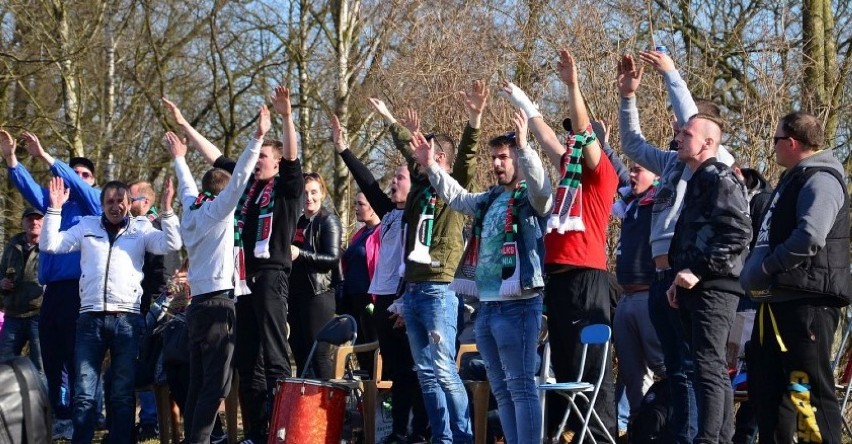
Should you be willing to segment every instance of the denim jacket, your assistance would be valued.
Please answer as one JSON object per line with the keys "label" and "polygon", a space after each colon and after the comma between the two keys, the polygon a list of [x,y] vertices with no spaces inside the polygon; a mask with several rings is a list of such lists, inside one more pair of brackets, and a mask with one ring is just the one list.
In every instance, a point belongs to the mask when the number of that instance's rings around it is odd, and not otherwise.
{"label": "denim jacket", "polygon": [[[527,182],[527,189],[518,201],[518,256],[520,268],[521,291],[544,287],[543,271],[544,245],[544,227],[552,205],[552,190],[550,181],[545,172],[540,159],[534,150],[527,148],[519,151],[518,168]],[[491,187],[488,191],[480,193],[469,193],[456,182],[451,176],[436,165],[432,165],[427,171],[431,182],[439,196],[447,202],[451,209],[467,214],[475,214],[479,205],[486,205],[495,200],[497,196],[505,191],[504,187],[497,185]]]}

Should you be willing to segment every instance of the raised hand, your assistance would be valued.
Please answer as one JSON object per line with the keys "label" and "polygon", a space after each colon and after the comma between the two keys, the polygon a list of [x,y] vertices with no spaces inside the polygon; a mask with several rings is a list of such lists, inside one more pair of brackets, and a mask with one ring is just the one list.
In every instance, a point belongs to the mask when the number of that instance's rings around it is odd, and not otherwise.
{"label": "raised hand", "polygon": [[665,74],[666,72],[673,71],[676,69],[674,62],[668,54],[656,50],[654,51],[639,51],[639,58],[644,62],[652,66],[655,70],[661,74]]}
{"label": "raised hand", "polygon": [[572,54],[567,49],[562,49],[560,52],[560,59],[557,65],[560,78],[566,85],[573,86],[577,84],[577,78],[578,78],[575,60]]}
{"label": "raised hand", "polygon": [[26,149],[33,158],[45,158],[46,154],[37,136],[30,132],[24,132],[22,136],[24,140]]}
{"label": "raised hand", "polygon": [[[265,135],[271,128],[271,121],[270,112],[265,104],[260,106],[259,113],[259,120],[258,129],[254,137],[258,140],[263,140]],[[287,107],[289,110],[289,100],[287,100],[288,105]]]}
{"label": "raised hand", "polygon": [[292,109],[290,97],[290,92],[287,87],[277,86],[274,91],[274,94],[270,98],[271,101],[276,112],[285,117],[290,116],[292,112]]}
{"label": "raised hand", "polygon": [[60,209],[69,198],[69,190],[65,187],[64,180],[60,177],[54,176],[49,183],[49,187],[50,207],[56,209]]}
{"label": "raised hand", "polygon": [[0,153],[7,163],[8,164],[15,159],[16,140],[5,130],[0,130]]}
{"label": "raised hand", "polygon": [[175,133],[171,132],[167,132],[165,136],[169,151],[174,158],[181,157],[185,157],[187,152],[187,146]]}
{"label": "raised hand", "polygon": [[541,117],[541,113],[539,112],[537,107],[529,98],[525,92],[515,85],[507,80],[503,80],[498,94],[509,100],[512,104],[514,106],[524,111],[528,119],[531,119],[535,117]]}
{"label": "raised hand", "polygon": [[161,208],[163,212],[172,212],[172,203],[175,195],[175,191],[172,179],[170,176],[164,182],[162,193],[161,202]]}
{"label": "raised hand", "polygon": [[483,80],[476,80],[472,82],[470,91],[459,91],[459,95],[463,102],[470,116],[471,115],[481,115],[486,107],[489,92],[485,83]]}
{"label": "raised hand", "polygon": [[392,123],[396,122],[396,120],[383,101],[375,98],[368,98],[369,102],[373,107],[388,123]]}
{"label": "raised hand", "polygon": [[415,161],[425,169],[435,162],[434,157],[434,148],[432,142],[427,140],[420,132],[412,134],[412,139],[409,143],[411,147]]}
{"label": "raised hand", "polygon": [[167,109],[170,113],[178,126],[184,126],[188,125],[188,123],[182,114],[179,108],[172,102],[163,96],[161,100],[162,100]]}
{"label": "raised hand", "polygon": [[412,134],[420,131],[420,120],[418,112],[412,108],[408,108],[400,119],[399,123],[409,130]]}
{"label": "raised hand", "polygon": [[599,140],[601,140],[604,144],[608,144],[609,136],[608,126],[605,121],[601,120],[597,120],[591,122],[592,127]]}
{"label": "raised hand", "polygon": [[516,142],[519,149],[526,149],[528,142],[528,119],[525,112],[520,108],[513,116],[513,121],[516,131]]}
{"label": "raised hand", "polygon": [[336,114],[332,114],[330,118],[332,131],[331,135],[333,144],[335,149],[337,153],[341,153],[348,148],[347,144],[345,131],[342,127],[339,120],[338,116]]}
{"label": "raised hand", "polygon": [[622,97],[633,97],[641,82],[644,67],[637,67],[633,56],[629,54],[624,54],[618,66],[618,73],[617,80],[619,92]]}

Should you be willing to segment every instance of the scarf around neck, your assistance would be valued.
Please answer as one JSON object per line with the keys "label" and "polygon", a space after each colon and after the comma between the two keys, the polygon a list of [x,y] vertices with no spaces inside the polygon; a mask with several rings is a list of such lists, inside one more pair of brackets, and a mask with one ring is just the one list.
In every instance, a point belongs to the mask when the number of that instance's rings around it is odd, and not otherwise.
{"label": "scarf around neck", "polygon": [[567,231],[585,231],[585,226],[582,219],[582,149],[595,141],[596,137],[590,125],[580,134],[570,133],[566,143],[566,151],[562,156],[560,164],[561,176],[555,197],[555,203],[547,224],[547,233],[555,229],[558,233],[563,234]]}

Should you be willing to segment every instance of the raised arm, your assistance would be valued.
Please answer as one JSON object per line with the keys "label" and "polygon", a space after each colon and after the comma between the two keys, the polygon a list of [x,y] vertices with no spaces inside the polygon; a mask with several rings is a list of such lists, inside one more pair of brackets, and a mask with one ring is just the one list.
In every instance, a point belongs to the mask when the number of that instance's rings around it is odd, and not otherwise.
{"label": "raised arm", "polygon": [[15,168],[18,164],[15,152],[16,146],[16,141],[6,130],[0,130],[0,151],[8,168]]}
{"label": "raised arm", "polygon": [[[558,64],[559,73],[561,80],[565,83],[568,88],[568,110],[572,125],[573,132],[577,135],[590,131],[591,125],[584,99],[580,90],[576,65],[575,60],[570,52],[563,48],[560,52],[560,60]],[[583,144],[583,161],[586,167],[592,170],[596,170],[602,155],[602,150],[599,141],[595,140],[590,143]]]}
{"label": "raised arm", "polygon": [[[412,131],[399,123],[389,110],[383,101],[375,98],[368,98],[369,102],[389,127],[394,144],[397,149],[405,159],[409,167],[410,172],[413,178],[418,174],[415,161],[409,144],[412,139]],[[415,111],[409,109],[409,114],[413,113],[419,127],[419,120]]]}
{"label": "raised arm", "polygon": [[184,208],[188,209],[196,199],[199,193],[197,186],[185,159],[187,148],[181,139],[174,132],[166,132],[165,139],[167,148],[173,159],[177,180],[178,178],[178,192],[179,198]]}
{"label": "raised arm", "polygon": [[564,146],[559,140],[552,128],[544,121],[542,116],[538,109],[537,105],[532,102],[524,91],[507,80],[503,80],[499,94],[506,98],[516,107],[523,111],[528,119],[528,125],[530,130],[550,160],[555,165],[560,165],[562,156],[566,151]]}
{"label": "raised arm", "polygon": [[0,151],[8,167],[8,175],[10,180],[13,184],[21,193],[25,200],[44,213],[50,204],[48,191],[40,186],[32,177],[26,168],[18,162],[15,154],[16,142],[14,138],[6,131],[0,131]]}
{"label": "raised arm", "polygon": [[336,151],[352,174],[359,187],[378,216],[380,218],[394,209],[395,205],[390,198],[381,188],[381,186],[369,170],[350,150],[345,131],[341,126],[338,117],[335,115],[330,116],[333,144]]}
{"label": "raised arm", "polygon": [[437,194],[455,211],[467,214],[475,214],[478,203],[484,197],[486,193],[470,193],[464,187],[434,161],[434,146],[420,133],[415,133],[413,137],[412,146],[416,161],[426,170],[429,179]]}
{"label": "raised arm", "polygon": [[80,250],[80,224],[75,225],[68,230],[60,232],[61,216],[61,209],[64,204],[69,198],[69,190],[65,188],[64,181],[59,177],[53,177],[50,182],[48,190],[49,194],[50,206],[46,211],[39,243],[39,247],[40,251],[48,253],[66,253]]}
{"label": "raised arm", "polygon": [[687,86],[677,70],[675,65],[670,56],[665,53],[657,51],[640,51],[639,54],[640,59],[654,68],[657,72],[661,74],[668,92],[673,112],[679,125],[685,124],[693,115],[697,114],[698,110],[694,100]]}
{"label": "raised arm", "polygon": [[622,149],[629,158],[645,167],[657,175],[661,175],[664,168],[671,158],[677,155],[673,152],[663,151],[647,142],[641,130],[635,94],[641,82],[644,68],[638,67],[630,54],[624,54],[618,66],[618,73],[617,77],[620,96],[619,125],[619,132]]}
{"label": "raised arm", "polygon": [[222,152],[212,143],[191,126],[183,116],[179,108],[173,103],[163,96],[162,100],[167,109],[170,113],[178,126],[183,130],[189,139],[195,146],[198,151],[203,157],[208,164],[213,165],[216,159],[222,156]]}
{"label": "raised arm", "polygon": [[179,232],[180,227],[178,217],[172,212],[161,214],[161,230],[158,230],[148,223],[144,232],[145,251],[159,255],[164,255],[181,249],[182,241]]}
{"label": "raised arm", "polygon": [[459,95],[469,116],[468,124],[465,128],[456,154],[456,159],[452,168],[452,177],[457,180],[462,187],[469,188],[475,176],[477,148],[479,144],[481,118],[487,103],[489,91],[484,81],[480,80],[474,80],[469,91],[460,91]]}
{"label": "raised arm", "polygon": [[545,216],[550,213],[553,204],[552,193],[552,186],[549,178],[537,153],[529,147],[527,140],[528,128],[527,124],[528,120],[522,109],[514,114],[513,120],[516,130],[518,149],[518,162],[519,168],[527,183],[527,194],[531,205],[538,215]]}
{"label": "raised arm", "polygon": [[297,156],[297,138],[295,126],[292,117],[292,109],[289,89],[282,86],[276,86],[274,94],[270,97],[275,111],[279,113],[284,120],[282,130],[282,141],[284,146],[284,150],[282,158],[291,161],[296,160]]}

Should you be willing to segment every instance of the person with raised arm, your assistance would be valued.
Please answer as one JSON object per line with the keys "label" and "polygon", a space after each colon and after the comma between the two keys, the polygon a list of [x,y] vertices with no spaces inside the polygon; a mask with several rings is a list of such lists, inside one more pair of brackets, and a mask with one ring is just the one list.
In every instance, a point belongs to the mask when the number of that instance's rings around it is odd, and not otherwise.
{"label": "person with raised arm", "polygon": [[[560,178],[546,228],[544,264],[547,275],[544,302],[548,310],[548,328],[552,349],[553,365],[557,381],[562,382],[576,378],[581,364],[580,332],[587,324],[611,324],[611,301],[614,297],[614,279],[607,270],[606,240],[610,211],[618,183],[617,172],[603,151],[591,124],[580,89],[575,58],[564,48],[559,54],[558,75],[568,89],[568,112],[572,127],[565,145],[560,143],[554,132],[544,120],[537,107],[519,87],[504,81],[501,93],[528,116],[531,131],[553,164],[559,166]],[[605,426],[603,431],[594,421],[589,428],[598,441],[616,433],[614,390],[611,365],[607,361],[602,386],[595,407]],[[591,362],[601,362],[600,350],[590,350],[587,359]],[[579,423],[568,423],[570,429],[579,430]],[[596,375],[586,375],[584,381],[591,382]]]}
{"label": "person with raised arm", "polygon": [[[412,183],[403,216],[405,234],[403,316],[413,357],[431,426],[433,443],[470,443],[472,438],[467,394],[454,364],[458,323],[459,298],[449,287],[463,248],[462,232],[464,225],[464,216],[451,210],[430,185],[427,175],[416,164],[411,147],[412,132],[396,120],[382,101],[372,98],[370,102],[389,126],[395,145],[408,162]],[[474,81],[471,90],[459,92],[469,116],[458,150],[450,137],[440,134],[427,138],[435,147],[435,161],[464,187],[469,187],[475,174],[474,162],[480,131],[481,117],[487,102],[488,91],[483,81]]]}
{"label": "person with raised arm", "polygon": [[[425,442],[428,432],[428,421],[410,347],[400,313],[387,311],[397,299],[401,280],[399,267],[403,264],[404,244],[402,220],[411,185],[409,168],[404,164],[396,168],[390,182],[390,194],[386,194],[370,171],[349,148],[346,134],[336,116],[332,116],[332,140],[336,151],[341,157],[367,200],[381,220],[379,227],[380,235],[380,247],[373,278],[367,293],[373,296],[374,304],[372,317],[383,360],[383,370],[388,379],[392,380],[391,394],[393,401],[391,405],[392,430],[382,444],[400,444]],[[416,123],[418,127],[406,126],[413,132],[419,129],[419,120],[413,112],[409,112],[409,117],[402,122],[412,124]],[[411,434],[407,428],[411,418]]]}
{"label": "person with raised arm", "polygon": [[[79,252],[64,254],[50,254],[40,251],[39,256],[39,282],[45,285],[43,300],[39,315],[39,339],[42,347],[42,357],[49,396],[54,415],[53,439],[70,439],[72,435],[71,405],[62,398],[63,373],[67,374],[69,383],[75,380],[74,368],[75,324],[80,308],[79,282],[81,273]],[[33,158],[41,160],[48,165],[52,174],[63,179],[70,191],[69,198],[62,208],[60,230],[64,231],[77,224],[82,217],[101,214],[100,191],[95,187],[94,164],[86,157],[73,157],[68,164],[55,159],[43,149],[37,136],[26,131],[23,135],[25,148]],[[6,162],[10,180],[30,205],[45,214],[50,203],[48,190],[37,183],[23,164],[19,163],[15,154],[16,142],[8,132],[0,130],[0,150]]]}
{"label": "person with raised arm", "polygon": [[[251,291],[236,302],[236,342],[234,358],[240,379],[240,402],[244,420],[246,443],[266,442],[268,432],[269,412],[266,406],[273,402],[273,391],[279,379],[291,376],[291,365],[287,341],[288,277],[292,268],[291,247],[297,221],[301,214],[304,190],[304,181],[300,162],[297,157],[296,132],[291,113],[290,92],[286,87],[278,86],[272,98],[273,107],[284,119],[282,141],[267,139],[262,145],[254,170],[235,210],[236,226],[235,237],[236,265],[240,266],[235,285],[242,291]],[[174,104],[164,99],[165,104],[178,124],[209,164],[233,174],[237,162],[223,156],[218,148],[191,127]]]}
{"label": "person with raised arm", "polygon": [[[673,139],[668,150],[662,150],[648,142],[642,134],[636,102],[636,92],[641,82],[645,66],[639,66],[632,55],[624,54],[618,66],[618,87],[621,98],[619,116],[619,133],[623,152],[632,160],[659,176],[659,185],[652,209],[650,241],[656,272],[649,291],[649,313],[662,347],[673,407],[667,430],[668,440],[681,444],[691,443],[697,431],[697,414],[693,381],[694,365],[691,351],[687,342],[678,311],[669,306],[665,294],[674,279],[668,257],[670,245],[688,181],[693,174],[677,156],[676,143]],[[674,134],[694,115],[699,112],[719,117],[718,107],[707,101],[695,102],[670,56],[657,51],[643,51],[638,54],[642,61],[654,68],[663,78],[672,105]],[[730,166],[735,160],[721,144],[716,155],[717,159]]]}
{"label": "person with raised arm", "polygon": [[542,291],[544,287],[543,260],[544,251],[543,232],[552,202],[551,184],[539,157],[527,144],[527,119],[521,110],[513,116],[516,131],[492,138],[488,143],[492,161],[492,167],[497,183],[483,193],[471,193],[466,190],[434,161],[434,147],[420,134],[416,133],[413,142],[417,161],[426,171],[436,192],[453,210],[474,216],[472,235],[450,286],[456,293],[478,298],[480,302],[475,325],[476,343],[485,363],[489,384],[497,401],[500,420],[507,444],[539,442],[542,418],[535,378],[537,371],[537,344],[542,318]]}
{"label": "person with raised arm", "polygon": [[147,217],[130,217],[129,186],[119,181],[108,182],[102,189],[103,214],[99,216],[86,216],[77,224],[65,231],[60,231],[61,209],[70,196],[62,178],[54,177],[49,186],[50,206],[46,214],[39,249],[49,253],[81,252],[80,313],[76,323],[75,370],[73,405],[73,443],[91,443],[94,436],[97,413],[96,391],[100,382],[102,365],[107,349],[111,358],[112,379],[107,409],[110,413],[109,431],[111,438],[119,442],[128,442],[132,439],[135,411],[135,379],[136,361],[145,322],[140,312],[142,271],[145,253],[164,254],[181,249],[179,223],[172,210],[173,189],[170,179],[166,181],[162,196],[162,231],[155,229]]}
{"label": "person with raised arm", "polygon": [[190,286],[192,301],[187,311],[190,366],[189,387],[184,415],[184,425],[187,443],[208,443],[220,404],[229,392],[232,378],[232,358],[234,349],[236,312],[233,300],[244,293],[244,288],[236,286],[237,279],[234,250],[234,211],[255,167],[265,136],[272,125],[267,107],[261,105],[258,128],[235,165],[233,175],[222,169],[214,168],[207,171],[201,181],[202,191],[198,190],[185,159],[187,147],[174,133],[167,133],[166,138],[174,163],[179,185],[179,195],[184,209],[181,231],[189,258],[188,281]]}

